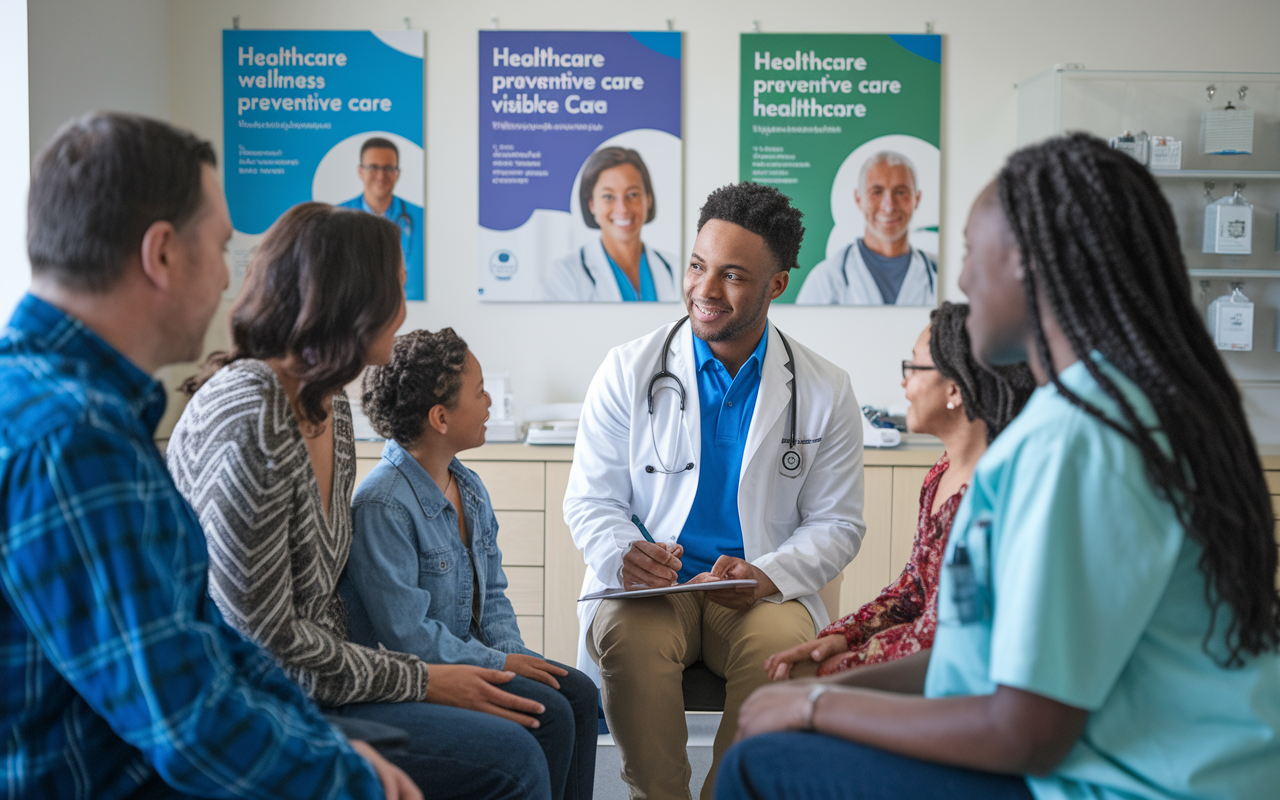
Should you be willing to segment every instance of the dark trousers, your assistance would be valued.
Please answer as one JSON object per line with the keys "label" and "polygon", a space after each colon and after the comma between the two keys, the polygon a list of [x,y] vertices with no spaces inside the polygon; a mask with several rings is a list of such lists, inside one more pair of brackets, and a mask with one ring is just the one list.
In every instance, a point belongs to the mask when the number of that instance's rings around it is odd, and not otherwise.
{"label": "dark trousers", "polygon": [[826,798],[845,800],[899,800],[903,798],[953,800],[1033,800],[1022,777],[988,773],[931,763],[897,755],[814,732],[786,732],[756,736],[738,743],[726,754],[717,778],[715,799],[816,800]]}

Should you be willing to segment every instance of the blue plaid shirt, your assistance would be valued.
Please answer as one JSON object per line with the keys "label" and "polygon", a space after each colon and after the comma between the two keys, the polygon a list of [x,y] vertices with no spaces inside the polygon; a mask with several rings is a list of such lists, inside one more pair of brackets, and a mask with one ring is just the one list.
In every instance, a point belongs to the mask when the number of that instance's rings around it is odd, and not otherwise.
{"label": "blue plaid shirt", "polygon": [[165,406],[164,389],[78,321],[30,294],[21,301],[0,341],[0,713],[4,716],[0,792],[11,798],[127,798],[153,794],[163,782],[183,793],[205,797],[304,798],[383,798],[379,779],[266,654],[227,625],[208,596],[206,542],[195,514],[176,489],[151,438]]}

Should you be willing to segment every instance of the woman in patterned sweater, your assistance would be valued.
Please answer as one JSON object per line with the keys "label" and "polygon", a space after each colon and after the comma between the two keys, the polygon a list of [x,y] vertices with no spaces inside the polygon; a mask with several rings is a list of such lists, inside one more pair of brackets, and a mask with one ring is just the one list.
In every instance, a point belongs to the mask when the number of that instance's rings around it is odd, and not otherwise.
{"label": "woman in patterned sweater", "polygon": [[936,624],[936,596],[940,565],[951,524],[976,464],[1000,430],[1019,412],[1036,386],[1026,364],[1003,368],[997,373],[979,365],[972,357],[965,327],[968,305],[945,303],[931,313],[931,322],[916,341],[911,362],[903,361],[903,388],[910,403],[906,423],[912,432],[933,434],[943,441],[944,453],[927,474],[921,492],[917,530],[910,559],[900,576],[872,601],[821,631],[816,639],[767,658],[765,668],[774,682],[788,678],[793,664],[811,660],[819,663],[818,675],[827,675],[852,668],[895,660],[931,648]]}
{"label": "woman in patterned sweater", "polygon": [[229,623],[270,652],[284,669],[330,716],[383,723],[408,733],[409,745],[387,754],[430,797],[549,797],[549,772],[540,748],[521,726],[536,728],[542,705],[500,689],[515,673],[463,665],[429,665],[412,655],[360,646],[349,641],[346,610],[335,588],[352,546],[351,498],[355,475],[355,452],[349,405],[343,387],[358,377],[367,363],[387,363],[397,327],[405,320],[404,271],[398,227],[375,215],[306,202],[288,211],[268,232],[248,267],[244,288],[231,313],[232,351],[211,356],[203,374],[187,383],[194,394],[172,434],[165,457],[177,486],[199,515],[209,546],[209,594]]}

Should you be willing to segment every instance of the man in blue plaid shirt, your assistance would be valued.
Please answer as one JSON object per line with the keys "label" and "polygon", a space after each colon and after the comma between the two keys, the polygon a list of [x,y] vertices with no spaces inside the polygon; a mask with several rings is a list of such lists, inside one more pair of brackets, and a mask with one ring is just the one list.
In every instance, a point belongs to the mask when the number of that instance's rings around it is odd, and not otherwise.
{"label": "man in blue plaid shirt", "polygon": [[421,798],[415,786],[363,742],[349,742],[336,732],[263,651],[228,627],[206,593],[206,543],[196,516],[175,487],[151,438],[165,408],[165,393],[150,375],[164,364],[194,360],[228,278],[223,253],[232,230],[209,144],[156,120],[100,113],[67,124],[35,162],[30,190],[28,243],[34,282],[0,339],[0,707],[4,728],[0,792],[12,798],[252,797],[257,798]]}

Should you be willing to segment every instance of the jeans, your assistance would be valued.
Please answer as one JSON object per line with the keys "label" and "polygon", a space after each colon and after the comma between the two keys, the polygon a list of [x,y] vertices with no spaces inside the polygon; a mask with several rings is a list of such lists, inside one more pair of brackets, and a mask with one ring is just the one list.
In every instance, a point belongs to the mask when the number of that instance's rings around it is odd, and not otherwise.
{"label": "jeans", "polygon": [[811,731],[763,734],[738,743],[725,756],[716,782],[716,800],[768,798],[772,800],[815,800],[823,798],[858,800],[899,800],[903,798],[944,798],[948,800],[1033,800],[1023,778],[940,765],[893,754]]}
{"label": "jeans", "polygon": [[598,734],[598,695],[596,686],[585,674],[574,668],[552,661],[569,672],[567,676],[557,678],[560,685],[559,691],[538,681],[518,676],[499,688],[540,703],[547,709],[538,718],[541,724],[538,729],[528,730],[543,750],[551,780],[551,793],[554,800],[590,800],[593,794]]}
{"label": "jeans", "polygon": [[410,744],[406,748],[382,751],[382,755],[405,772],[421,789],[425,797],[442,798],[509,800],[551,800],[547,760],[537,742],[517,723],[484,713],[422,702],[396,703],[365,703],[323,709],[326,716],[365,719],[399,728],[409,734]]}

